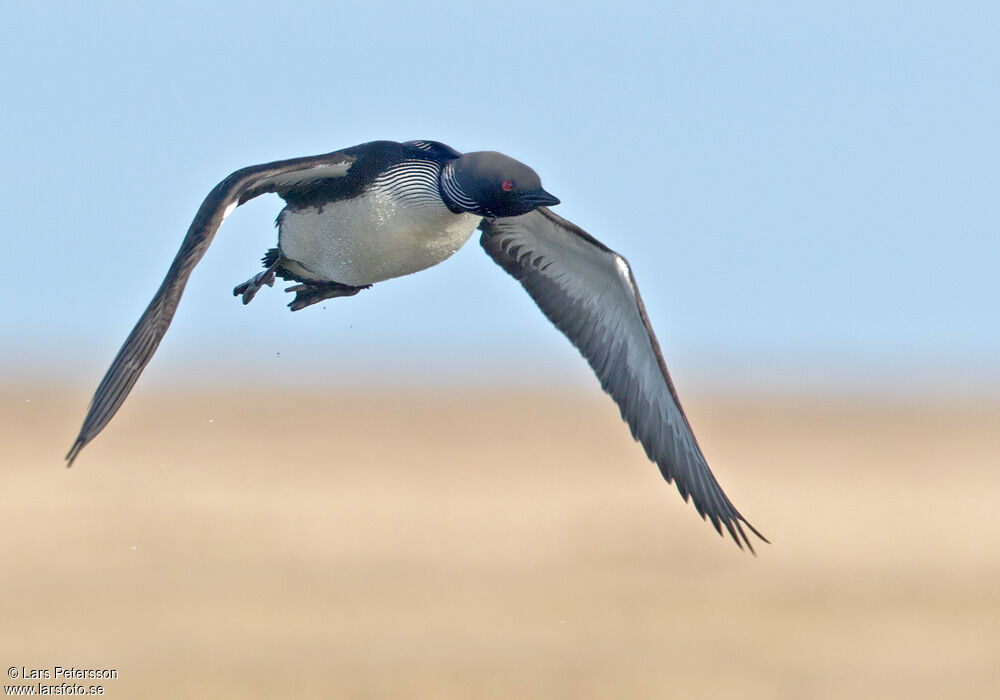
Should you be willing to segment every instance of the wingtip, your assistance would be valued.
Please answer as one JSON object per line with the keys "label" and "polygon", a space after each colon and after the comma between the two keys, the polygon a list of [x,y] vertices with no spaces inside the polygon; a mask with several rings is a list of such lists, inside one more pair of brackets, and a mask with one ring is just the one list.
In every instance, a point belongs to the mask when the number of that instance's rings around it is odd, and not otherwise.
{"label": "wingtip", "polygon": [[67,462],[66,468],[70,468],[86,443],[86,442],[82,437],[78,437],[70,449],[65,458]]}
{"label": "wingtip", "polygon": [[753,533],[756,536],[762,541],[767,544],[771,544],[770,540],[768,539],[760,532],[749,523],[745,523],[747,526]]}
{"label": "wingtip", "polygon": [[765,537],[752,525],[740,516],[731,521],[727,521],[727,528],[731,536],[740,548],[744,549],[743,545],[745,544],[748,551],[756,557],[757,553],[749,537],[743,527],[744,525],[758,538],[766,544],[771,544],[769,540]]}
{"label": "wingtip", "polygon": [[[749,536],[745,530],[744,526],[754,535],[766,544],[772,544],[763,534],[736,512],[732,517],[722,517],[706,514],[702,514],[702,519],[712,524],[720,536],[725,538],[727,533],[736,545],[742,550],[746,550],[756,557],[757,553]],[[720,527],[720,523],[725,527],[725,531]]]}

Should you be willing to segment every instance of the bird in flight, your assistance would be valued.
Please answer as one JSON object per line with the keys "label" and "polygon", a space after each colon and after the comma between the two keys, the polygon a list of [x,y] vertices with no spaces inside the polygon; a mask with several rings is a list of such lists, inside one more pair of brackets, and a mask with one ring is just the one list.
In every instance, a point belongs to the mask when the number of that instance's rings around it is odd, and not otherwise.
{"label": "bird in flight", "polygon": [[276,276],[294,283],[285,290],[296,293],[289,307],[295,312],[329,298],[355,295],[375,283],[426,269],[450,257],[479,229],[481,247],[499,265],[520,283],[547,317],[580,351],[618,406],[633,435],[664,476],[721,535],[723,526],[739,546],[754,550],[746,530],[767,541],[735,508],[711,473],[675,391],[628,262],[580,228],[549,210],[560,201],[543,189],[535,170],[496,151],[461,153],[441,143],[421,140],[405,142],[375,141],[321,155],[278,161],[239,169],[216,185],[203,201],[159,289],[125,341],[94,394],[80,432],[67,455],[68,467],[117,412],[166,333],[189,277],[226,217],[238,206],[265,193],[276,193],[286,202],[277,219],[278,245],[263,256],[264,269],[233,290],[247,305],[264,285],[273,286]]}

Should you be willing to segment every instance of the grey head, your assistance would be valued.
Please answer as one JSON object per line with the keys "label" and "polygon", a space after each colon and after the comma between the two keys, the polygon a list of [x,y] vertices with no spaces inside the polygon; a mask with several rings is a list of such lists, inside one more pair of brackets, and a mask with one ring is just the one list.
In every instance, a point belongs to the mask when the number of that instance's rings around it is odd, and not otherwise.
{"label": "grey head", "polygon": [[468,153],[448,162],[442,171],[441,183],[445,201],[452,210],[469,212],[489,218],[512,217],[528,213],[540,207],[559,204],[560,200],[544,190],[536,172],[521,162],[497,152],[485,151]]}

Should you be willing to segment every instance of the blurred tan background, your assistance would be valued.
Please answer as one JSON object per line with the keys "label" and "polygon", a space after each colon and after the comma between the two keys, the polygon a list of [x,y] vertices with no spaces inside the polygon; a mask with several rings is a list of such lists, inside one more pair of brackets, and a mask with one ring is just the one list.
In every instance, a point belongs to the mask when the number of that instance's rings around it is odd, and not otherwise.
{"label": "blurred tan background", "polygon": [[753,557],[717,536],[659,475],[629,436],[611,401],[597,392],[368,393],[331,389],[291,398],[276,391],[138,392],[69,472],[61,462],[83,414],[89,388],[45,390],[8,385],[0,394],[3,502],[0,512],[0,661],[6,666],[117,668],[120,678],[102,682],[111,698],[275,698],[279,697],[426,698],[988,698],[1000,693],[1000,404],[987,401],[864,401],[697,395],[685,397],[690,416],[716,474],[734,503],[773,541]]}

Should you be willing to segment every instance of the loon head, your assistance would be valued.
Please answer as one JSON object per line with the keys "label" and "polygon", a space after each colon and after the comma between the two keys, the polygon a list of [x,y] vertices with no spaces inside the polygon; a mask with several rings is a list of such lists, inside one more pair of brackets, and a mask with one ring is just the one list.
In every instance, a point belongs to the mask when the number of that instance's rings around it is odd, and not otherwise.
{"label": "loon head", "polygon": [[559,204],[560,200],[543,189],[538,175],[531,168],[516,160],[497,152],[484,151],[467,153],[447,164],[442,172],[442,188],[446,202],[453,210],[464,211],[490,218],[519,216],[540,207]]}

